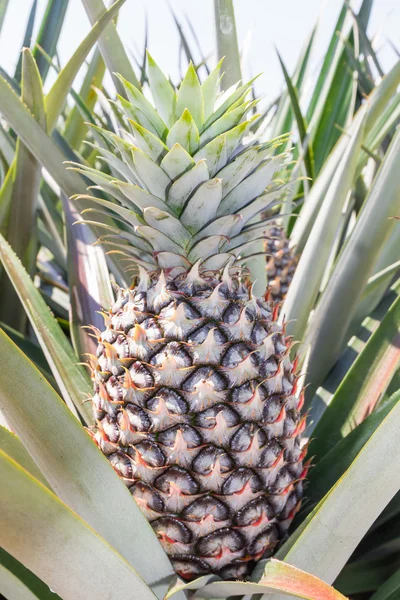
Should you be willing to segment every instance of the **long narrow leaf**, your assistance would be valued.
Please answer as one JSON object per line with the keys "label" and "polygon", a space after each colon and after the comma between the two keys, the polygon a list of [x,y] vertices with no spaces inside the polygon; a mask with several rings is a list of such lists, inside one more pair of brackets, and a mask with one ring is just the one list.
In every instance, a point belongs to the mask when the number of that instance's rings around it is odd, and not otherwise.
{"label": "long narrow leaf", "polygon": [[[291,237],[291,243],[299,253],[303,251],[317,214],[338,167],[340,161],[348,145],[348,135],[342,135],[320,172],[309,194],[301,213],[301,218],[297,219]],[[380,84],[373,91],[367,100],[366,119],[364,131],[367,142],[374,129],[378,130],[377,126],[388,107],[391,99],[400,83],[400,60],[393,67]],[[358,169],[361,170],[369,157],[364,153],[360,153]],[[352,133],[352,128],[350,127],[348,133]]]}
{"label": "long narrow leaf", "polygon": [[6,14],[7,8],[8,8],[9,0],[0,0],[0,34],[1,32]]}
{"label": "long narrow leaf", "polygon": [[[293,116],[293,112],[288,92],[285,90],[280,99],[276,114],[274,115],[273,132],[272,138],[275,138],[292,130]],[[299,95],[301,94],[311,55],[317,30],[317,26],[315,26],[312,31],[308,39],[303,50],[300,55],[299,60],[292,78],[293,84],[298,91]]]}
{"label": "long narrow leaf", "polygon": [[[356,333],[352,336],[343,352],[328,375],[310,403],[309,422],[307,429],[308,435],[312,437],[313,432],[342,382],[348,372],[372,335],[376,331],[383,319],[398,295],[392,287],[381,301],[376,309],[366,318],[362,322]],[[391,394],[400,387],[400,381],[399,386],[392,389]]]}
{"label": "long narrow leaf", "polygon": [[7,429],[1,426],[0,427],[0,449],[45,486],[50,488],[50,487],[40,470],[18,437]]}
{"label": "long narrow leaf", "polygon": [[330,404],[324,413],[313,433],[313,437],[311,453],[316,461],[360,423],[375,407],[377,403],[383,395],[400,363],[400,283],[397,287],[398,297],[354,363],[339,387]]}
{"label": "long narrow leaf", "polygon": [[[140,84],[134,72],[125,50],[124,46],[118,34],[114,23],[109,23],[99,41],[99,45],[101,50],[104,61],[112,77],[117,90],[125,97],[125,91],[119,79],[115,74],[120,74],[133,85],[140,88]],[[90,21],[93,25],[105,10],[103,0],[82,0]]]}
{"label": "long narrow leaf", "polygon": [[398,401],[398,396],[394,395],[391,399],[386,402],[374,412],[360,425],[353,430],[348,436],[336,443],[321,459],[309,473],[307,492],[307,496],[300,517],[307,516],[329,491],[340,479],[380,425]]}
{"label": "long narrow leaf", "polygon": [[[337,579],[335,583],[344,593],[357,595],[368,593],[368,600],[371,600],[370,593],[374,592],[377,588],[383,585],[400,567],[400,560],[398,556],[387,558],[381,558],[369,560],[360,560],[352,562],[345,567]],[[398,600],[397,596],[392,596],[389,600]]]}
{"label": "long narrow leaf", "polygon": [[34,343],[28,338],[23,335],[2,322],[0,322],[0,326],[11,339],[24,353],[34,364],[51,385],[58,391],[57,383],[52,375],[44,354],[39,346]]}
{"label": "long narrow leaf", "polygon": [[309,105],[307,113],[307,120],[310,121],[316,108],[325,84],[329,78],[329,74],[334,67],[335,57],[337,53],[336,51],[343,33],[347,10],[346,4],[344,2],[337,21],[334,27],[332,36],[319,73],[318,77]]}
{"label": "long narrow leaf", "polygon": [[45,302],[22,266],[18,258],[1,235],[0,238],[0,259],[8,275],[16,290],[38,338],[49,365],[65,400],[74,413],[77,409],[87,422],[91,422],[92,416],[88,405],[83,403],[86,394],[91,393],[91,386],[90,381],[83,367],[76,364],[78,360],[59,325],[51,314]]}
{"label": "long narrow leaf", "polygon": [[[398,166],[398,157],[400,150],[400,130],[398,130],[389,148],[347,245],[339,258],[329,282],[317,307],[305,344],[311,348],[308,363],[309,380],[314,388],[318,386],[340,353],[358,301],[369,278],[377,253],[398,223],[389,217],[400,214],[400,170]],[[368,245],[364,243],[368,238]]]}
{"label": "long narrow leaf", "polygon": [[81,191],[83,194],[86,188],[82,178],[74,172],[67,171],[63,163],[65,158],[55,143],[46,133],[35,120],[28,109],[21,101],[2,77],[0,77],[0,111],[10,125],[18,134],[24,143],[35,156],[54,179],[68,197]]}
{"label": "long narrow leaf", "polygon": [[319,212],[298,264],[281,314],[289,321],[288,330],[296,339],[301,339],[306,328],[309,317],[317,297],[339,227],[343,207],[347,198],[353,182],[364,132],[364,112],[357,114],[357,120],[354,126],[354,132],[338,167]]}
{"label": "long narrow leaf", "polygon": [[[11,341],[0,331],[0,355],[3,373],[0,383],[0,408],[57,495],[64,502],[101,535],[136,569],[159,597],[166,593],[169,579],[173,573],[172,568],[150,525],[147,521],[125,485],[79,423],[51,387]],[[29,509],[26,513],[29,519]]]}
{"label": "long narrow leaf", "polygon": [[[31,42],[33,30],[35,22],[37,7],[37,0],[34,0],[31,9],[26,28],[22,45],[22,49],[31,47]],[[23,52],[21,52],[14,75],[14,79],[19,83],[21,81],[22,65]]]}
{"label": "long narrow leaf", "polygon": [[396,600],[400,595],[400,569],[380,587],[371,598],[371,600]]}
{"label": "long narrow leaf", "polygon": [[[400,432],[400,390],[393,401],[394,406],[369,439],[350,466],[302,525],[295,532],[279,551],[277,557],[299,568],[314,574],[328,583],[333,582],[369,528],[400,487],[400,456],[397,449]],[[260,573],[262,564],[255,569]]]}
{"label": "long narrow leaf", "polygon": [[224,57],[224,75],[221,83],[222,89],[226,90],[238,82],[242,79],[240,61],[240,56],[237,37],[234,11],[233,0],[214,0],[215,25],[218,56],[218,60]]}
{"label": "long narrow leaf", "polygon": [[47,7],[36,42],[36,46],[33,51],[33,55],[37,63],[43,82],[45,81],[49,70],[49,65],[40,52],[37,46],[43,49],[52,59],[55,55],[59,38],[68,6],[69,0],[48,0]]}
{"label": "long narrow leaf", "polygon": [[220,598],[225,599],[229,597],[244,594],[268,594],[269,599],[273,593],[272,598],[279,598],[283,593],[285,597],[290,594],[290,597],[308,600],[347,600],[342,594],[316,577],[298,569],[289,564],[274,559],[270,559],[266,564],[261,578],[256,582],[216,582],[206,585],[201,591],[199,595],[203,598]]}
{"label": "long narrow leaf", "polygon": [[0,564],[0,573],[1,589],[3,597],[10,600],[39,600],[37,596],[22,582],[11,572],[6,569],[5,567]]}
{"label": "long narrow leaf", "polygon": [[[8,553],[2,548],[0,548],[0,564],[10,572],[36,595],[41,600],[63,600],[55,592],[51,591],[49,587],[21,563]],[[18,595],[15,600],[19,600]]]}
{"label": "long narrow leaf", "polygon": [[[12,185],[11,202],[7,235],[8,241],[29,273],[33,276],[38,248],[37,229],[37,214],[39,199],[39,189],[41,177],[41,166],[33,154],[18,139],[17,143]],[[37,66],[29,49],[24,49],[22,63],[22,82],[21,99],[30,110],[40,127],[45,131],[46,127],[46,118],[42,88],[42,84]],[[17,330],[23,331],[26,323],[26,315],[17,299],[14,289],[10,281],[6,280],[3,284],[3,294],[0,312],[0,318]]]}
{"label": "long narrow leaf", "polygon": [[0,450],[0,471],[2,480],[8,482],[0,501],[1,508],[0,517],[2,536],[2,546],[24,564],[44,581],[65,600],[71,600],[81,597],[95,597],[101,600],[107,600],[112,597],[121,597],[137,596],[144,600],[156,600],[156,597],[131,566],[91,528],[51,492],[3,452]]}
{"label": "long narrow leaf", "polygon": [[63,105],[75,78],[86,57],[102,33],[112,20],[126,0],[117,0],[99,19],[92,29],[79,46],[67,64],[61,71],[51,89],[46,97],[46,109],[49,132],[53,128],[61,111]]}
{"label": "long narrow leaf", "polygon": [[298,92],[293,83],[290,77],[279,53],[278,52],[278,57],[283,73],[291,103],[291,105],[295,118],[301,144],[305,149],[303,160],[307,176],[313,181],[315,177],[314,156],[311,140],[307,133],[307,124],[302,114],[299,102]]}
{"label": "long narrow leaf", "polygon": [[[78,95],[83,99],[85,105],[89,110],[93,111],[97,99],[97,95],[93,88],[94,86],[100,89],[105,72],[105,66],[104,61],[99,50],[97,48],[91,61]],[[73,148],[78,149],[86,134],[87,130],[87,126],[83,118],[77,105],[75,105],[68,116],[65,127],[64,136],[67,141]]]}

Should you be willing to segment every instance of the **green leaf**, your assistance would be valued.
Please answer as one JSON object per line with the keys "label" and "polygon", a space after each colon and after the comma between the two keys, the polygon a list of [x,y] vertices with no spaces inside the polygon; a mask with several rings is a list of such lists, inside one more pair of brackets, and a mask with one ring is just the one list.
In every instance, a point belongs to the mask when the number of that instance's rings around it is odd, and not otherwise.
{"label": "green leaf", "polygon": [[301,339],[306,329],[309,317],[319,292],[325,271],[337,233],[342,215],[342,211],[353,182],[364,132],[365,117],[363,112],[359,112],[354,123],[351,139],[337,167],[335,174],[324,198],[301,256],[283,306],[282,313],[288,322],[288,331],[296,339]]}
{"label": "green leaf", "polygon": [[[388,282],[392,279],[394,275],[400,268],[400,260],[398,260],[383,269],[374,275],[370,277],[365,287],[364,292],[364,297],[370,293],[383,283],[387,286]],[[394,232],[397,234],[399,232]]]}
{"label": "green leaf", "polygon": [[[357,358],[364,348],[369,339],[379,326],[390,307],[399,295],[395,293],[393,286],[381,301],[376,309],[367,318],[363,320],[361,325],[356,332],[351,338],[343,352],[321,387],[318,390],[311,402],[309,417],[309,423],[307,433],[311,436],[320,419],[347,373]],[[399,386],[395,387],[391,392],[392,394],[400,385],[399,381]]]}
{"label": "green leaf", "polygon": [[204,122],[204,108],[201,87],[196,71],[192,63],[190,63],[184,78],[177,93],[176,104],[176,117],[181,119],[187,110],[196,124],[198,129],[201,130]]}
{"label": "green leaf", "polygon": [[320,70],[317,81],[312,94],[307,113],[307,121],[310,122],[327,82],[332,78],[331,74],[335,67],[335,63],[338,59],[338,54],[337,49],[341,41],[343,34],[347,11],[347,7],[344,1],[344,3],[337,21],[334,26],[332,38],[331,39]]}
{"label": "green leaf", "polygon": [[184,582],[177,575],[173,580],[165,597],[164,600],[168,600],[173,597],[178,593],[182,592],[186,590],[200,590],[204,588],[206,584],[210,581],[219,580],[219,577],[214,575],[207,575],[195,579],[188,583]]}
{"label": "green leaf", "polygon": [[169,81],[148,52],[147,50],[147,56],[148,66],[147,73],[149,80],[153,99],[156,107],[162,118],[169,128],[175,123],[175,114],[176,96],[175,91]]}
{"label": "green leaf", "polygon": [[[12,182],[8,180],[12,186],[11,201],[7,232],[7,239],[21,260],[23,265],[32,276],[34,272],[38,248],[37,229],[37,215],[41,174],[41,166],[34,155],[18,139],[14,161]],[[41,128],[46,130],[46,118],[41,78],[35,62],[29,49],[24,49],[22,55],[22,79],[21,98]],[[17,298],[11,282],[7,279],[3,284],[3,295],[0,313],[0,318],[19,331],[24,331],[26,323],[26,316]]]}
{"label": "green leaf", "polygon": [[40,343],[43,352],[66,402],[74,414],[77,409],[86,421],[91,422],[92,418],[91,411],[87,404],[83,404],[84,394],[88,394],[92,391],[90,381],[83,367],[76,364],[77,358],[59,325],[51,314],[45,302],[22,266],[19,260],[4,238],[0,234],[0,259],[7,273],[17,292]]}
{"label": "green leaf", "polygon": [[[134,85],[128,80],[121,76],[119,76],[131,105],[122,99],[121,103],[123,107],[130,111],[129,117],[130,117],[137,121],[143,126],[150,131],[157,134],[164,141],[168,129],[158,113],[154,107]],[[144,116],[144,123],[140,118]]]}
{"label": "green leaf", "polygon": [[314,154],[311,140],[307,134],[307,123],[302,114],[299,102],[298,91],[294,85],[288,73],[279,53],[278,54],[278,58],[282,69],[288,92],[292,108],[295,118],[301,144],[304,148],[304,156],[303,160],[307,176],[313,181],[315,177]]}
{"label": "green leaf", "polygon": [[[307,496],[304,507],[301,512],[300,517],[306,516],[340,479],[356,458],[359,453],[389,413],[396,405],[398,401],[398,396],[394,395],[391,399],[384,403],[347,436],[339,441],[333,446],[328,448],[327,454],[323,455],[314,468],[310,470],[308,477]],[[313,449],[310,449],[310,456],[313,456]],[[313,440],[310,447],[313,448]]]}
{"label": "green leaf", "polygon": [[358,328],[363,319],[372,312],[381,301],[387,291],[388,286],[390,282],[394,278],[395,272],[400,266],[396,266],[399,259],[398,240],[400,229],[399,225],[393,228],[383,247],[379,253],[373,267],[372,272],[364,289],[362,297],[356,308],[350,329],[352,333],[357,328]]}
{"label": "green leaf", "polygon": [[[295,598],[302,598],[306,600],[347,600],[344,596],[326,583],[316,577],[298,569],[289,564],[273,559],[267,561],[261,577],[257,582],[234,582],[230,581],[222,582],[218,581],[208,584],[197,593],[197,597],[202,598],[221,598],[225,599],[232,596],[258,594],[274,594],[273,597],[277,597],[274,593],[281,593],[285,596],[289,595]],[[278,599],[282,596],[279,594]]]}
{"label": "green leaf", "polygon": [[[292,109],[289,95],[286,90],[280,97],[276,113],[274,117],[272,138],[275,138],[290,131],[291,131],[294,114]],[[309,60],[311,55],[317,30],[317,26],[315,26],[306,42],[305,46],[301,53],[294,73],[292,77],[293,84],[300,96],[309,64]]]}
{"label": "green leaf", "polygon": [[[29,589],[35,596],[41,600],[62,600],[58,595],[51,591],[47,585],[12,556],[0,547],[0,564],[10,572]],[[14,599],[19,600],[19,595]]]}
{"label": "green leaf", "polygon": [[221,69],[224,59],[221,59],[217,65],[201,85],[204,107],[204,118],[206,122],[209,119],[213,113],[216,102],[218,92],[218,88],[220,79],[220,73]]}
{"label": "green leaf", "polygon": [[[370,275],[377,255],[394,227],[398,226],[397,221],[388,218],[400,213],[400,171],[397,158],[400,151],[400,130],[398,130],[390,145],[350,237],[336,264],[330,280],[323,293],[315,312],[306,340],[305,344],[311,348],[307,366],[309,379],[314,389],[319,385],[337,358],[344,344],[355,309]],[[368,245],[364,243],[368,238]]]}
{"label": "green leaf", "polygon": [[395,574],[386,581],[375,593],[371,598],[371,600],[396,600],[400,595],[400,569],[398,569]]}
{"label": "green leaf", "polygon": [[334,63],[323,88],[322,95],[318,103],[316,111],[310,124],[310,129],[314,147],[316,173],[320,170],[341,134],[341,130],[350,124],[356,105],[358,81],[357,73],[353,69],[344,45],[347,44],[347,49],[353,59],[358,60],[358,40],[357,29],[353,27],[353,31],[347,40],[341,36],[346,35],[347,25],[350,25],[351,19],[350,15],[346,15],[343,32],[334,32],[339,37]]}
{"label": "green leaf", "polygon": [[[93,87],[97,88],[101,87],[105,72],[105,65],[100,52],[97,47],[87,69],[86,74],[79,92],[79,96],[83,101],[89,111],[93,112],[97,99],[97,95]],[[67,118],[65,127],[64,136],[67,141],[73,148],[78,149],[86,136],[87,130],[87,126],[78,106],[75,104]]]}
{"label": "green leaf", "polygon": [[137,146],[150,157],[153,161],[158,163],[161,158],[168,153],[169,149],[159,138],[149,131],[144,128],[133,120],[129,119],[130,126],[135,136],[135,141]]}
{"label": "green leaf", "polygon": [[[301,211],[301,219],[297,219],[291,235],[291,244],[301,253],[307,241],[319,210],[338,167],[340,161],[348,145],[348,136],[343,134],[326,161],[311,189],[306,202]],[[376,88],[372,92],[367,101],[365,130],[365,137],[368,147],[372,146],[370,137],[373,133],[374,140],[384,128],[382,121],[384,114],[387,121],[388,116],[387,109],[391,106],[390,101],[400,83],[400,61],[395,64],[391,70]],[[368,158],[367,153],[363,152],[359,156],[358,173],[363,168]]]}
{"label": "green leaf", "polygon": [[124,597],[137,594],[144,600],[156,600],[155,596],[133,568],[103,539],[59,499],[8,456],[0,450],[0,472],[3,480],[7,482],[7,488],[0,498],[2,541],[3,547],[31,570],[63,598],[95,597],[101,600],[106,600],[113,596]]}
{"label": "green leaf", "polygon": [[195,163],[191,156],[178,144],[176,144],[169,150],[160,163],[161,168],[163,169],[172,180],[177,180],[193,167],[194,168]]}
{"label": "green leaf", "polygon": [[177,28],[181,44],[181,48],[184,52],[188,63],[192,62],[194,65],[194,58],[186,36],[180,23],[177,18],[175,13],[171,6],[170,9],[174,21]]}
{"label": "green leaf", "polygon": [[0,0],[0,34],[1,32],[6,14],[7,9],[9,2],[9,0]]}
{"label": "green leaf", "polygon": [[175,123],[169,131],[166,141],[168,147],[172,149],[175,144],[179,144],[185,150],[190,154],[194,154],[198,148],[199,144],[199,132],[195,122],[191,114],[188,109],[185,109],[180,118]]}
{"label": "green leaf", "polygon": [[15,141],[12,137],[11,134],[2,127],[0,127],[0,148],[4,158],[7,164],[10,166],[14,158],[15,152],[15,145],[16,147]]}
{"label": "green leaf", "polygon": [[[140,89],[140,84],[134,72],[122,42],[118,34],[114,23],[109,23],[99,41],[99,45],[103,58],[108,70],[112,77],[115,85],[118,92],[125,96],[124,89],[116,74],[119,74],[136,87]],[[90,21],[93,25],[98,20],[100,16],[106,9],[102,0],[82,0]]]}
{"label": "green leaf", "polygon": [[17,436],[4,427],[0,426],[0,449],[45,486],[51,489],[48,483],[38,467],[22,443],[18,436]]}
{"label": "green leaf", "polygon": [[[17,434],[59,498],[64,502],[111,544],[141,575],[159,597],[166,593],[169,579],[174,572],[155,534],[125,485],[79,423],[59,397],[34,367],[5,335],[0,331],[0,360],[5,373],[0,382],[0,408],[10,425]],[[158,566],[155,572],[154,563]]]}
{"label": "green leaf", "polygon": [[214,0],[215,25],[217,46],[218,58],[220,61],[224,57],[224,76],[221,83],[223,91],[229,89],[232,85],[236,84],[242,79],[240,62],[240,58],[234,13],[233,0]]}
{"label": "green leaf", "polygon": [[[346,594],[373,592],[391,577],[400,566],[400,560],[398,556],[390,558],[369,560],[363,560],[352,562],[345,567],[334,584]],[[398,600],[398,597],[394,596],[389,600]],[[368,595],[369,600],[374,598]]]}
{"label": "green leaf", "polygon": [[12,573],[0,564],[0,575],[1,587],[3,598],[10,600],[38,600],[38,597],[22,582]]}
{"label": "green leaf", "polygon": [[33,50],[33,56],[35,59],[43,82],[45,81],[49,70],[49,65],[37,47],[40,46],[52,59],[56,52],[58,41],[62,28],[69,0],[48,0],[46,11],[44,16],[36,42],[36,46]]}
{"label": "green leaf", "polygon": [[84,61],[91,49],[126,0],[117,0],[109,9],[104,12],[99,19],[90,32],[81,43],[69,61],[59,74],[55,82],[46,97],[46,109],[49,131],[52,130],[60,114],[66,98],[69,92],[75,78]]}
{"label": "green leaf", "polygon": [[346,375],[314,431],[310,451],[317,461],[342,438],[349,434],[351,430],[364,420],[366,416],[372,412],[384,393],[400,364],[400,282],[397,286],[398,297],[389,310]]}
{"label": "green leaf", "polygon": [[17,133],[27,147],[54,179],[68,197],[79,192],[84,193],[86,188],[83,179],[75,173],[66,170],[63,163],[66,159],[55,143],[35,120],[28,109],[21,101],[2,77],[0,77],[0,111],[9,124]]}
{"label": "green leaf", "polygon": [[18,61],[16,69],[14,74],[14,78],[18,83],[21,81],[22,67],[23,50],[31,47],[32,35],[35,22],[37,7],[37,0],[34,0],[31,9],[23,40],[21,51]]}
{"label": "green leaf", "polygon": [[357,560],[386,559],[400,553],[400,521],[396,518],[389,521],[375,529],[369,531],[356,550],[354,559]]}
{"label": "green leaf", "polygon": [[[277,557],[301,569],[306,570],[330,584],[334,581],[362,538],[375,520],[400,487],[400,456],[397,450],[400,427],[400,390],[392,400],[394,405],[354,459],[350,466],[317,506],[311,514],[277,553]],[[256,568],[256,573],[262,569],[263,560]]]}
{"label": "green leaf", "polygon": [[24,336],[1,321],[0,326],[11,339],[24,353],[34,364],[51,385],[58,391],[57,384],[53,376],[52,375],[45,357],[40,347],[34,343],[28,338]]}
{"label": "green leaf", "polygon": [[[84,194],[86,190],[86,186],[84,181],[76,172],[66,169],[64,165],[65,157],[53,140],[41,128],[32,117],[29,111],[19,99],[5,81],[0,76],[0,110],[27,146],[54,179],[66,196],[70,197],[80,192]],[[110,256],[109,260],[116,272],[118,272],[118,267]]]}

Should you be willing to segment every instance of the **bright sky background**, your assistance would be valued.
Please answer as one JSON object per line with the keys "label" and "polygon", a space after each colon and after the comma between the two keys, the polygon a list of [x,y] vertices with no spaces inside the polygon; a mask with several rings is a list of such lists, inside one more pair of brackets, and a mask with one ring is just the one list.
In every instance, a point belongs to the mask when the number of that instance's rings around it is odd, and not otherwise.
{"label": "bright sky background", "polygon": [[[342,0],[234,0],[240,48],[244,51],[247,76],[263,73],[258,89],[271,98],[275,97],[283,85],[281,72],[273,46],[278,48],[290,73],[294,69],[300,50],[318,17],[320,24],[312,64],[315,68],[321,60],[342,4]],[[127,0],[120,12],[118,28],[127,49],[143,48],[146,11],[148,16],[149,34],[149,49],[160,66],[176,80],[178,79],[178,59],[179,39],[167,0]],[[397,59],[395,51],[389,46],[390,39],[400,51],[400,0],[375,0],[369,30],[370,34],[377,35],[377,45],[378,55],[385,70],[391,67]],[[12,74],[14,70],[31,6],[33,0],[10,0],[6,18],[0,38],[0,65]],[[183,26],[187,15],[194,26],[205,54],[212,54],[214,47],[214,29],[213,0],[168,0]],[[69,0],[67,15],[59,46],[61,61],[65,62],[89,30],[89,23],[81,0]],[[38,24],[47,4],[47,0],[38,0]],[[352,0],[353,7],[358,8],[361,0]]]}

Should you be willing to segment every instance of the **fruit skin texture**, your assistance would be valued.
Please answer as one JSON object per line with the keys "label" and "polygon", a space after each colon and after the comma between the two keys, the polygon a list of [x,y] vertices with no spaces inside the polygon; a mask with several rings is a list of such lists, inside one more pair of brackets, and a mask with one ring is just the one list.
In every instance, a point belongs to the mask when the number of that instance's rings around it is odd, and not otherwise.
{"label": "fruit skin texture", "polygon": [[266,267],[269,287],[272,299],[276,302],[282,302],[286,296],[297,266],[298,258],[289,246],[289,242],[284,230],[281,226],[275,224],[269,227],[266,234],[268,238],[265,246],[265,250],[267,254],[267,260]]}
{"label": "fruit skin texture", "polygon": [[301,402],[296,393],[296,378],[287,340],[268,303],[251,296],[251,289],[226,275],[198,273],[188,274],[169,282],[161,275],[130,290],[121,290],[117,302],[107,317],[108,328],[100,335],[93,402],[98,425],[95,440],[126,484],[153,527],[179,575],[188,580],[213,571],[226,579],[246,577],[257,559],[271,555],[286,531],[301,501],[303,473],[301,435],[305,423],[299,412]]}
{"label": "fruit skin texture", "polygon": [[[283,538],[300,502],[304,477],[302,432],[305,420],[301,417],[295,365],[289,357],[291,341],[277,322],[277,310],[265,300],[253,297],[245,268],[252,254],[259,252],[265,230],[265,214],[281,196],[283,186],[277,176],[288,156],[276,154],[283,140],[259,144],[251,140],[251,119],[245,120],[254,103],[246,100],[251,83],[218,96],[219,65],[201,85],[191,64],[177,92],[149,56],[148,73],[155,109],[142,93],[122,78],[128,100],[120,98],[119,103],[126,129],[119,135],[97,128],[98,151],[108,166],[102,171],[75,165],[101,189],[104,197],[90,197],[95,209],[107,219],[97,224],[106,231],[101,241],[123,257],[120,268],[132,264],[138,274],[131,289],[121,289],[114,307],[105,315],[105,331],[94,330],[99,342],[97,355],[92,358],[93,402],[96,425],[91,435],[124,481],[154,529],[178,574],[187,580],[213,572],[226,579],[247,577],[256,561],[271,554]],[[110,226],[110,213],[116,217]]]}

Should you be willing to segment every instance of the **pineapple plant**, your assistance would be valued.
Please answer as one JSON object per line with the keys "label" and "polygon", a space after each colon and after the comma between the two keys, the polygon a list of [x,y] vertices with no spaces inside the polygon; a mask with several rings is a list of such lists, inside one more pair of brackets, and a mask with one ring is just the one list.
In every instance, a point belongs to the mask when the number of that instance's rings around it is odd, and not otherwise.
{"label": "pineapple plant", "polygon": [[243,273],[253,247],[262,238],[265,222],[256,217],[280,195],[282,186],[272,179],[286,155],[274,155],[275,143],[241,143],[251,123],[245,116],[253,103],[246,100],[252,84],[245,84],[219,98],[217,92],[220,64],[201,85],[191,63],[177,93],[149,55],[147,74],[156,108],[129,82],[121,78],[129,101],[118,98],[127,126],[120,136],[97,129],[104,141],[96,150],[112,165],[116,177],[74,165],[116,201],[91,199],[121,220],[121,231],[100,238],[139,268],[129,289],[118,289],[117,299],[110,311],[103,313],[106,329],[93,331],[98,341],[97,356],[91,356],[91,371],[94,384],[93,407],[96,420],[93,437],[151,523],[178,574],[186,580],[214,572],[225,579],[245,579],[260,558],[270,556],[279,545],[300,505],[303,487],[305,446],[302,439],[305,422],[300,413],[302,398],[297,385],[296,362],[289,357],[291,344],[271,302],[255,296]]}
{"label": "pineapple plant", "polygon": [[[138,80],[112,22],[123,0],[118,0],[100,17],[101,0],[83,0],[93,27],[44,97],[42,83],[59,34],[66,4],[50,1],[44,20],[46,65],[25,48],[10,87],[0,73],[1,150],[0,235],[1,286],[0,327],[0,480],[7,482],[0,496],[0,594],[8,600],[140,598],[146,600],[282,597],[339,600],[382,600],[396,596],[398,584],[399,455],[397,451],[400,413],[398,332],[400,325],[398,221],[400,135],[392,127],[398,118],[399,64],[375,84],[370,66],[378,62],[365,31],[372,3],[364,1],[350,34],[345,25],[355,17],[345,1],[308,105],[303,90],[313,33],[292,78],[283,69],[288,90],[268,115],[256,116],[252,84],[236,83],[241,79],[232,0],[215,2],[218,57],[227,54],[224,77],[200,60],[175,89],[150,57]],[[268,245],[272,254],[287,246],[267,217],[279,213],[300,260],[283,306],[271,289],[260,299],[254,292],[264,286]],[[91,60],[74,108],[66,101],[75,75],[104,29],[108,28]],[[108,104],[114,93],[102,86],[105,63],[121,96]],[[306,363],[293,355],[292,337],[311,350]],[[290,129],[294,161],[285,154]],[[177,21],[185,52],[191,50]],[[198,71],[208,71],[209,78],[197,80]],[[314,468],[307,472],[306,448]],[[95,184],[86,195],[88,178]]]}

